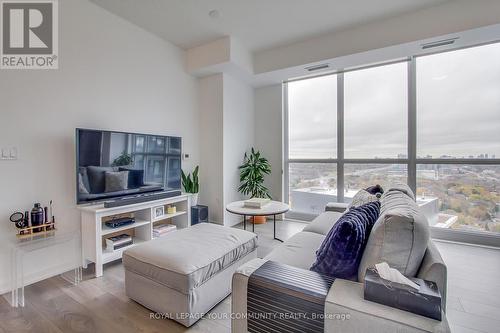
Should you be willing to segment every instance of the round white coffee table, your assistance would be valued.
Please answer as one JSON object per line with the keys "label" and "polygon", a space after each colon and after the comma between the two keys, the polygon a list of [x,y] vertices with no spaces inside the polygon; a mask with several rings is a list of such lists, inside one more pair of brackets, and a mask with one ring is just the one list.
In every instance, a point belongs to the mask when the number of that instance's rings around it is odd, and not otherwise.
{"label": "round white coffee table", "polygon": [[[226,206],[226,210],[231,213],[243,216],[244,229],[246,230],[246,217],[251,216],[253,220],[255,216],[273,216],[274,229],[273,234],[273,238],[276,240],[283,242],[284,241],[276,237],[276,216],[287,212],[290,208],[288,204],[281,202],[276,201],[272,201],[267,204],[260,209],[256,208],[252,208],[244,207],[244,201],[238,201],[230,203]],[[256,224],[252,223],[252,231],[254,232]]]}

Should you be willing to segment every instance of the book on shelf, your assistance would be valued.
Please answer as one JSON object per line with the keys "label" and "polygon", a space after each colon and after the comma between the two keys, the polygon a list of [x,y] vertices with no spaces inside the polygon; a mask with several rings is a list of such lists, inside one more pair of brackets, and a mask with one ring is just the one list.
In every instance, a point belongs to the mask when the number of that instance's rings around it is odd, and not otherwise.
{"label": "book on shelf", "polygon": [[153,236],[156,237],[160,237],[168,233],[176,230],[177,229],[176,225],[168,224],[160,224],[153,227]]}
{"label": "book on shelf", "polygon": [[133,237],[127,234],[122,234],[117,236],[106,238],[106,250],[111,251],[113,251],[130,245],[133,244]]}
{"label": "book on shelf", "polygon": [[244,203],[244,207],[249,208],[255,208],[259,209],[266,205],[270,203],[271,200],[267,198],[250,198],[252,199],[245,200]]}

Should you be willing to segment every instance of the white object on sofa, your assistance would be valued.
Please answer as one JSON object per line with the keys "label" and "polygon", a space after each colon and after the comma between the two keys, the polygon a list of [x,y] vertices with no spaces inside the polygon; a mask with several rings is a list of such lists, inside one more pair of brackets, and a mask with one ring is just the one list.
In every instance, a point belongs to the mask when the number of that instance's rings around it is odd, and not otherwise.
{"label": "white object on sofa", "polygon": [[230,294],[231,290],[231,278],[236,268],[252,259],[256,258],[257,238],[255,234],[239,229],[225,227],[218,225],[205,223],[201,223],[191,227],[175,232],[126,250],[123,254],[123,264],[125,268],[125,284],[127,296],[155,312],[168,315],[172,319],[188,327],[195,323],[204,314]]}
{"label": "white object on sofa", "polygon": [[419,290],[420,286],[403,275],[399,271],[395,269],[390,267],[386,262],[381,262],[383,263],[376,264],[375,267],[380,277],[385,280],[401,284],[406,285],[416,290]]}

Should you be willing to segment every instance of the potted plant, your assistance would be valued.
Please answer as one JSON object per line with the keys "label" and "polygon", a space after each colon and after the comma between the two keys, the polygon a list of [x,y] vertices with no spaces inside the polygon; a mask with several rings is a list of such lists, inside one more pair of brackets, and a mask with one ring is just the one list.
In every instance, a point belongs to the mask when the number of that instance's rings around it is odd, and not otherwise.
{"label": "potted plant", "polygon": [[192,174],[192,176],[189,172],[186,177],[186,175],[183,170],[181,170],[182,186],[183,186],[186,193],[190,193],[193,194],[192,199],[192,205],[194,206],[198,204],[199,182],[198,172],[199,170],[199,166],[196,166]]}
{"label": "potted plant", "polygon": [[120,156],[119,156],[115,159],[114,160],[111,165],[112,167],[125,166],[131,165],[133,161],[132,156],[125,151],[123,151]]}
{"label": "potted plant", "polygon": [[[245,153],[244,158],[244,163],[239,167],[240,173],[240,185],[238,189],[239,192],[245,195],[250,195],[250,198],[267,198],[272,199],[267,188],[264,184],[264,176],[271,174],[271,167],[269,162],[265,157],[261,156],[261,153],[252,148],[250,154]],[[255,224],[265,223],[266,219],[265,216],[255,216],[253,220]]]}

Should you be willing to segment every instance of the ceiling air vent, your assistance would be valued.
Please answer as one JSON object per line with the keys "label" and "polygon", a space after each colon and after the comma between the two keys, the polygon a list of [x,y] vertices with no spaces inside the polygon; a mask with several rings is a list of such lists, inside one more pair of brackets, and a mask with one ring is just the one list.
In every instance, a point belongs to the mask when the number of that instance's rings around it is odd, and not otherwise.
{"label": "ceiling air vent", "polygon": [[305,67],[306,70],[310,72],[321,70],[324,70],[330,68],[330,65],[327,63],[324,64],[314,65],[313,66]]}
{"label": "ceiling air vent", "polygon": [[446,39],[438,41],[431,42],[423,44],[422,45],[422,49],[428,49],[441,46],[450,45],[454,43],[458,38],[459,37],[455,37],[455,38]]}

